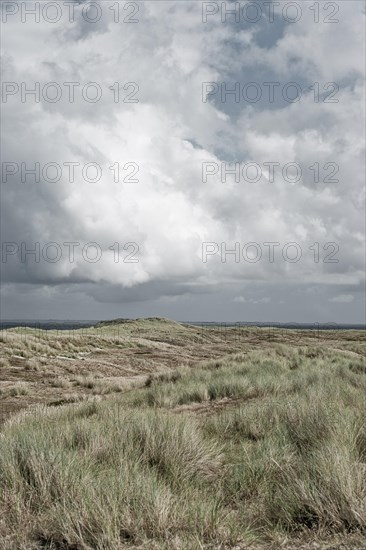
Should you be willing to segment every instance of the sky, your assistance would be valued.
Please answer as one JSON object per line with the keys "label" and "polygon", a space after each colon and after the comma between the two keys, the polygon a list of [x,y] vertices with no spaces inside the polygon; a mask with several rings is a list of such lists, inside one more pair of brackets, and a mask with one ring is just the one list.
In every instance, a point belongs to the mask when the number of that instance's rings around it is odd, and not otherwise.
{"label": "sky", "polygon": [[365,3],[361,1],[206,2],[183,0],[151,0],[132,2],[40,2],[3,2],[1,31],[3,78],[1,94],[2,125],[1,236],[1,319],[99,319],[162,316],[178,320],[365,323]]}

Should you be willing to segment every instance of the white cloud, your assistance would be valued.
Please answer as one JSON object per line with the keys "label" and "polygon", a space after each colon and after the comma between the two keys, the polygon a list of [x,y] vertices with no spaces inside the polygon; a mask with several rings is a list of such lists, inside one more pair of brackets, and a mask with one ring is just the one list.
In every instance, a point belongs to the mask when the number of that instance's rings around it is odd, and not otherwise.
{"label": "white cloud", "polygon": [[[20,265],[10,261],[4,265],[4,280],[45,284],[99,283],[98,296],[109,295],[109,286],[127,288],[150,283],[161,295],[181,292],[181,286],[216,288],[225,283],[254,282],[312,284],[359,284],[363,279],[363,83],[362,78],[364,54],[359,45],[363,25],[360,2],[343,2],[339,25],[314,24],[307,15],[297,24],[287,26],[283,36],[272,48],[260,48],[251,29],[240,36],[240,49],[232,47],[237,37],[234,25],[223,25],[218,18],[208,26],[201,24],[201,3],[177,2],[141,2],[140,24],[119,26],[108,20],[95,27],[84,23],[36,24],[7,23],[3,39],[5,66],[4,80],[35,82],[98,81],[103,88],[103,99],[94,105],[78,99],[73,103],[21,103],[16,96],[5,104],[3,125],[6,135],[2,160],[28,163],[100,162],[104,175],[99,183],[86,183],[80,176],[71,184],[65,176],[56,184],[9,183],[3,186],[3,202],[12,219],[5,217],[3,236],[8,241],[33,243],[71,241],[100,243],[104,258],[96,264],[85,262],[79,252],[73,264],[66,259],[55,264],[30,262]],[[237,117],[227,115],[225,105],[201,102],[202,82],[223,80],[228,66],[239,81],[247,70],[261,66],[262,75],[268,74],[289,80],[308,79],[322,83],[355,81],[340,89],[338,103],[315,103],[311,94],[281,109],[241,105]],[[219,175],[204,184],[201,180],[202,162],[209,160],[220,163],[225,153],[229,158],[260,163],[297,161],[307,170],[301,182],[290,186],[280,175],[272,185],[264,178],[256,184],[221,182]],[[264,257],[257,263],[222,261],[218,254],[202,264],[201,249],[203,241],[233,246],[237,243],[260,242]],[[116,264],[108,249],[115,242],[137,242],[140,248],[139,264]],[[339,184],[311,184],[309,167],[315,163],[339,163]],[[115,82],[137,82],[140,89],[138,104],[115,103],[108,87]],[[110,164],[132,162],[139,163],[138,184],[113,184]],[[294,263],[283,261],[282,246],[294,240],[302,249],[301,261]],[[328,242],[339,244],[338,263],[323,263],[328,250],[321,248]],[[274,263],[266,260],[264,242],[280,242]],[[320,262],[315,261],[310,245],[320,242]],[[346,293],[329,301],[350,302]],[[269,303],[271,298],[267,296],[248,303]],[[233,301],[244,303],[247,299],[238,295]]]}

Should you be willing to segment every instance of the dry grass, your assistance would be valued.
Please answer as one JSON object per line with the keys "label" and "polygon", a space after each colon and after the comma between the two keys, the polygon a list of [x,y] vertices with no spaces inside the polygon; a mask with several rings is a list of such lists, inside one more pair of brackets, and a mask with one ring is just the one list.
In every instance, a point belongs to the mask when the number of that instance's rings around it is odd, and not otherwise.
{"label": "dry grass", "polygon": [[[268,548],[314,548],[305,541],[328,541],[332,548],[365,548],[366,524],[366,373],[361,333],[327,333],[321,341],[312,335],[287,333],[281,342],[278,334],[269,342],[258,339],[258,333],[249,328],[239,343],[235,334],[209,329],[206,335],[199,329],[155,321],[147,322],[123,324],[117,334],[108,335],[109,325],[101,327],[103,334],[93,339],[88,335],[80,336],[80,349],[65,336],[59,336],[61,350],[49,336],[49,349],[78,355],[78,360],[35,357],[13,360],[7,337],[3,341],[10,364],[2,369],[14,382],[6,381],[4,401],[30,401],[44,389],[46,405],[33,407],[11,417],[4,425],[0,434],[0,535],[3,549],[112,550],[127,548],[171,549]],[[25,387],[29,395],[7,395],[11,389]],[[134,388],[133,381],[142,375],[141,387]],[[21,352],[18,337],[9,337]],[[80,353],[90,353],[84,360]],[[30,375],[32,384],[24,382]]]}
{"label": "dry grass", "polygon": [[5,386],[7,387],[0,388],[0,396],[3,398],[8,397],[6,396],[13,397],[29,395],[30,391],[29,387],[26,384],[22,383],[18,383],[14,385]]}

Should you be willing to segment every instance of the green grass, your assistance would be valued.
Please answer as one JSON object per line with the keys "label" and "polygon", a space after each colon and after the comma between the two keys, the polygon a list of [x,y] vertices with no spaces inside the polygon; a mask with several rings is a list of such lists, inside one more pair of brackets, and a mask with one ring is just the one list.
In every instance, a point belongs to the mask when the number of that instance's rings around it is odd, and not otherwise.
{"label": "green grass", "polygon": [[[236,545],[273,543],[279,546],[287,540],[298,540],[354,537],[361,542],[366,535],[366,373],[364,360],[353,355],[321,347],[274,345],[270,347],[208,361],[192,369],[187,367],[163,372],[148,378],[145,387],[112,397],[55,407],[38,407],[32,412],[22,412],[6,423],[0,435],[0,532],[5,548],[96,550],[117,550],[121,548],[177,549],[232,548]],[[75,382],[93,390],[102,382],[88,377],[78,377]]]}
{"label": "green grass", "polygon": [[158,412],[124,410],[118,403],[105,405],[87,404],[65,411],[41,411],[23,421],[7,428],[3,438],[0,462],[0,482],[3,510],[7,509],[5,530],[14,532],[19,540],[19,529],[27,541],[24,525],[32,518],[32,537],[40,543],[66,544],[79,548],[120,548],[126,542],[141,544],[147,541],[158,541],[168,547],[173,536],[193,541],[197,538],[209,539],[215,536],[215,519],[219,505],[219,495],[213,490],[212,481],[222,477],[222,454],[218,445],[208,438],[204,438],[196,422]]}
{"label": "green grass", "polygon": [[[226,358],[209,362],[205,365],[194,370],[185,369],[150,377],[147,382],[148,389],[143,393],[139,393],[136,397],[135,405],[142,403],[159,407],[173,407],[194,402],[200,402],[225,398],[238,399],[247,399],[288,396],[303,391],[312,386],[319,387],[330,385],[329,392],[337,391],[340,380],[345,380],[349,386],[354,386],[366,392],[366,379],[362,375],[365,370],[365,363],[360,359],[350,359],[336,352],[325,352],[320,348],[284,348],[284,346],[275,346],[269,350],[252,352],[248,361],[242,353]],[[337,388],[332,384],[336,380]]]}

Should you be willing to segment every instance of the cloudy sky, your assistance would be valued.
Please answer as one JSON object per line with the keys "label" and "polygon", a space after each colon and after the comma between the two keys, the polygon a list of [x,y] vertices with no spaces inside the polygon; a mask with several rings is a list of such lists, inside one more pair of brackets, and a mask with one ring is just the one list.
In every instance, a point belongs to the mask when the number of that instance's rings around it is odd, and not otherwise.
{"label": "cloudy sky", "polygon": [[365,207],[364,127],[365,9],[364,1],[312,2],[237,2],[237,13],[224,13],[236,8],[234,2],[166,1],[104,2],[41,2],[38,14],[34,2],[2,2],[2,45],[3,83],[1,103],[2,115],[2,319],[101,319],[119,317],[164,316],[180,320],[335,322],[364,323]]}

